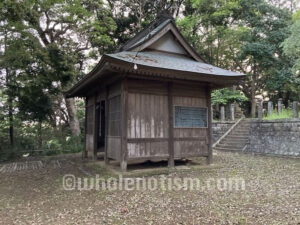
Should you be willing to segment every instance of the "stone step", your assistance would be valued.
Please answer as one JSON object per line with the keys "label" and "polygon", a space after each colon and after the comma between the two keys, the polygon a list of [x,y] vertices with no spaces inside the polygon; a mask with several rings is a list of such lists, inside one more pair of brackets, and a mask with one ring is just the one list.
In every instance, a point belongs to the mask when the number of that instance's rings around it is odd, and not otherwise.
{"label": "stone step", "polygon": [[234,140],[230,139],[232,140],[228,139],[226,139],[222,140],[219,144],[232,144],[230,145],[237,144],[242,144],[247,143],[248,140],[247,139],[243,140]]}
{"label": "stone step", "polygon": [[219,144],[215,147],[223,148],[227,148],[240,149],[242,150],[246,144],[247,143],[235,144],[231,144],[227,143],[225,144]]}
{"label": "stone step", "polygon": [[240,148],[229,148],[225,147],[227,148],[223,147],[215,147],[214,150],[224,151],[235,152],[240,152],[243,150]]}
{"label": "stone step", "polygon": [[243,138],[237,139],[230,138],[226,138],[222,140],[218,143],[223,143],[221,144],[226,143],[246,143],[248,140],[248,138],[245,138],[241,139]]}
{"label": "stone step", "polygon": [[248,128],[246,129],[250,128],[250,124],[248,125],[239,125],[235,127],[237,128]]}
{"label": "stone step", "polygon": [[233,130],[230,134],[243,135],[244,136],[245,135],[249,135],[250,132],[246,132]]}
{"label": "stone step", "polygon": [[224,138],[226,139],[248,139],[249,135],[243,135],[229,134],[229,135]]}
{"label": "stone step", "polygon": [[248,129],[233,129],[237,131],[250,132],[250,128]]}

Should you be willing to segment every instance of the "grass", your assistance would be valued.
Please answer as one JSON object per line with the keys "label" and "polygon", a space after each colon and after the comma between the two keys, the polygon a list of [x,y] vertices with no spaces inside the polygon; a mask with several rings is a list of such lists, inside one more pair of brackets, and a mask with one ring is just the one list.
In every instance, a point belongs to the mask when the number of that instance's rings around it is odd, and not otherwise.
{"label": "grass", "polygon": [[[280,119],[293,118],[293,110],[289,109],[283,109],[281,113],[279,115],[277,111],[273,111],[270,116],[265,116],[262,118],[266,120],[275,119]],[[299,119],[300,117],[300,111],[299,113]]]}

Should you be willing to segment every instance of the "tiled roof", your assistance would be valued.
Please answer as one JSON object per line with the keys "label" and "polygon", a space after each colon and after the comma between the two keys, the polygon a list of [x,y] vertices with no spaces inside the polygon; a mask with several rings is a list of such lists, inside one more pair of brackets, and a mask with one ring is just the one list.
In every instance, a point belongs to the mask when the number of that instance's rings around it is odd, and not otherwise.
{"label": "tiled roof", "polygon": [[137,52],[133,52],[126,51],[113,54],[107,54],[107,56],[127,62],[145,66],[174,70],[187,72],[191,72],[203,74],[222,76],[242,76],[245,74],[234,72],[216,67],[209,64],[198,62],[190,58],[184,56],[165,53],[157,52]]}

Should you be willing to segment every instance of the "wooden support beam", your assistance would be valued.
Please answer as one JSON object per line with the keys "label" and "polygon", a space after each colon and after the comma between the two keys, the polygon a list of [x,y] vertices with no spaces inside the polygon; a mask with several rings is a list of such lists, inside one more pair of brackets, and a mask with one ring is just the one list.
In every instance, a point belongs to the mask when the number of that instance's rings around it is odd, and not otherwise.
{"label": "wooden support beam", "polygon": [[174,161],[174,133],[173,114],[173,83],[169,82],[168,85],[168,109],[169,127],[169,135],[168,148],[169,158],[168,163],[169,167],[173,168],[175,166]]}
{"label": "wooden support beam", "polygon": [[87,135],[86,136],[87,132],[87,111],[88,113],[87,108],[87,97],[85,97],[85,125],[84,130],[85,128],[84,133],[85,136],[84,141],[84,146],[83,153],[82,157],[84,158],[88,158],[88,153],[86,145],[87,145],[87,139],[86,141]]}
{"label": "wooden support beam", "polygon": [[212,124],[211,107],[211,89],[208,85],[207,90],[207,98],[208,120],[208,141],[207,146],[208,144],[208,149],[207,164],[211,164],[212,162]]}
{"label": "wooden support beam", "polygon": [[121,92],[121,137],[121,159],[120,163],[121,169],[124,173],[127,169],[127,154],[128,156],[127,147],[127,125],[128,105],[128,85],[127,78],[126,78],[122,81]]}
{"label": "wooden support beam", "polygon": [[97,160],[97,130],[99,121],[98,121],[99,119],[96,112],[97,98],[98,93],[96,93],[94,97],[94,105],[93,110],[94,118],[93,135],[93,160]]}
{"label": "wooden support beam", "polygon": [[105,165],[108,165],[109,164],[108,151],[108,125],[109,117],[108,113],[109,111],[108,96],[109,92],[109,88],[107,85],[105,95],[105,138],[104,155]]}

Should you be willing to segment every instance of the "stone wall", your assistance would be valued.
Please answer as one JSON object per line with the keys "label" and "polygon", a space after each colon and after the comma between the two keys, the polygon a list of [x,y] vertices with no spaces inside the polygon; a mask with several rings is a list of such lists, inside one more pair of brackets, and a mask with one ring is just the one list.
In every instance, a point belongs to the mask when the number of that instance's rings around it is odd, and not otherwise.
{"label": "stone wall", "polygon": [[212,125],[212,131],[213,136],[212,138],[214,144],[222,135],[226,133],[226,131],[228,131],[232,125],[234,125],[235,122],[233,121],[226,121],[222,122],[213,122]]}
{"label": "stone wall", "polygon": [[257,120],[253,120],[251,123],[250,128],[249,142],[246,151],[251,152],[266,154],[282,155],[287,156],[300,156],[300,119],[278,119],[276,120],[265,120],[261,121]]}

